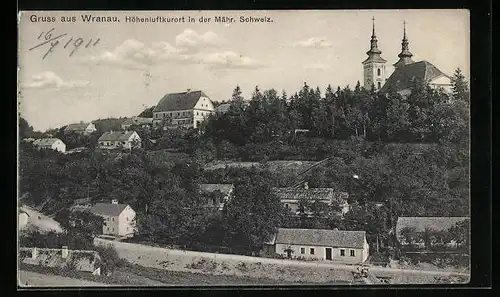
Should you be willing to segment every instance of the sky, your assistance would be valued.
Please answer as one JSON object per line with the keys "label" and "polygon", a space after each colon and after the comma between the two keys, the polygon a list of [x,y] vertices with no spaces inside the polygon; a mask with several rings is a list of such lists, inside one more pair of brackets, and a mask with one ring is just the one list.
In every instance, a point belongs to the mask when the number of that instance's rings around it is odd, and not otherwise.
{"label": "sky", "polygon": [[[43,131],[72,123],[112,117],[127,117],[137,115],[147,107],[153,106],[166,94],[200,89],[215,101],[228,100],[237,84],[241,87],[244,97],[249,98],[257,85],[261,91],[272,88],[281,93],[284,89],[289,95],[297,92],[306,81],[312,88],[318,86],[323,93],[329,83],[335,88],[355,85],[357,81],[363,81],[362,61],[367,58],[374,17],[378,46],[386,63],[386,77],[394,71],[392,64],[398,61],[405,20],[409,47],[415,61],[427,60],[449,76],[460,67],[465,75],[469,79],[469,12],[465,10],[360,10],[341,11],[337,10],[281,11],[233,11],[75,12],[24,12],[19,15],[18,79],[19,91],[19,113],[36,130]],[[158,17],[164,17],[164,23],[138,23],[126,22],[126,17]],[[82,15],[118,17],[119,22],[83,22]],[[240,17],[264,18],[267,22],[240,22]],[[233,17],[235,22],[215,22],[215,16]],[[169,18],[183,18],[184,22],[167,22]],[[76,18],[75,22],[63,22],[62,17],[66,19]],[[200,17],[211,18],[206,22],[200,22]],[[196,21],[188,22],[187,17],[191,17]]]}

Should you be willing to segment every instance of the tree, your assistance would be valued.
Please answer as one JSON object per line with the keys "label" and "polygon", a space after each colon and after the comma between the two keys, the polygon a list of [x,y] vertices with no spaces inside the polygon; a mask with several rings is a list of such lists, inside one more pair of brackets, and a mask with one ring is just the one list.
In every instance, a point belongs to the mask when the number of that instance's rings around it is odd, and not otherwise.
{"label": "tree", "polygon": [[19,118],[19,138],[22,139],[30,137],[32,137],[33,131],[33,127],[29,125],[27,121],[24,118],[20,117]]}
{"label": "tree", "polygon": [[59,222],[64,229],[71,234],[79,234],[83,236],[96,236],[102,233],[102,229],[104,221],[102,217],[95,215],[87,211],[72,211],[68,209],[64,209],[57,213],[54,219]]}
{"label": "tree", "polygon": [[453,95],[454,100],[462,101],[465,102],[469,102],[469,92],[468,83],[465,78],[460,68],[457,68],[454,73],[453,78],[452,76],[451,80],[453,91]]}
{"label": "tree", "polygon": [[224,224],[226,232],[226,241],[232,246],[245,252],[258,251],[263,243],[270,238],[281,224],[284,211],[281,203],[277,196],[272,192],[269,178],[254,171],[249,175],[243,176],[237,181],[232,199],[227,205],[227,209]]}

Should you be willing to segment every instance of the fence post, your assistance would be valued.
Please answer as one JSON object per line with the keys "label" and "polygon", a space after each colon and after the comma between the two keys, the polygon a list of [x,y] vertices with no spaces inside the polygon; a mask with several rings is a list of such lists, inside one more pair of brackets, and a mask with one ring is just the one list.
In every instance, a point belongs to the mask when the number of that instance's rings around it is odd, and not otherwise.
{"label": "fence post", "polygon": [[37,247],[34,247],[32,250],[32,259],[36,259],[38,255],[38,251]]}

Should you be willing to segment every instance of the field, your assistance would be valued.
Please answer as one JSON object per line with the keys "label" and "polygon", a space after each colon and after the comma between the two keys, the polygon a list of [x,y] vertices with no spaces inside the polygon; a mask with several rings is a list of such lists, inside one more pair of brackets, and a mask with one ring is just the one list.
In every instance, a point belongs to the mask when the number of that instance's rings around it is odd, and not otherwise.
{"label": "field", "polygon": [[83,279],[71,278],[58,275],[44,274],[36,272],[31,271],[21,270],[18,275],[19,286],[24,287],[51,287],[55,286],[62,287],[85,287],[106,286],[110,284],[108,284],[90,281]]}
{"label": "field", "polygon": [[222,169],[227,167],[242,168],[249,168],[253,166],[263,168],[267,168],[273,172],[285,172],[291,174],[297,174],[303,171],[312,165],[316,163],[316,161],[293,161],[289,160],[285,161],[270,161],[264,164],[257,162],[247,162],[225,161],[215,161],[205,166],[205,170],[213,170]]}

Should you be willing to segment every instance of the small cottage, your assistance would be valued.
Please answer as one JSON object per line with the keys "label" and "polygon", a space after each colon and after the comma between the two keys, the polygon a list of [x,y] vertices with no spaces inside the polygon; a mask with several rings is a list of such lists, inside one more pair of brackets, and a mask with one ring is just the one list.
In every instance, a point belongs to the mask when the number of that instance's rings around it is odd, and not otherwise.
{"label": "small cottage", "polygon": [[299,257],[316,260],[333,261],[340,263],[353,264],[357,264],[365,262],[369,254],[369,246],[366,239],[365,231],[352,231],[317,229],[295,229],[279,228],[274,237],[264,245],[263,253],[273,252],[291,258],[295,258]]}
{"label": "small cottage", "polygon": [[96,215],[100,216],[104,218],[103,229],[103,235],[108,235],[120,237],[130,237],[134,235],[135,229],[135,218],[136,214],[134,210],[127,204],[119,204],[117,200],[112,200],[112,203],[98,203],[93,206],[90,210],[90,212]]}
{"label": "small cottage", "polygon": [[38,139],[33,142],[33,144],[36,148],[41,149],[51,149],[60,152],[64,153],[66,150],[66,145],[60,139],[56,138],[41,138],[43,139]]}
{"label": "small cottage", "polygon": [[100,149],[126,149],[137,148],[141,147],[141,139],[137,132],[133,131],[110,131],[103,134],[98,140],[98,145]]}
{"label": "small cottage", "polygon": [[80,123],[76,123],[67,125],[64,130],[65,133],[70,133],[72,132],[81,134],[86,135],[88,135],[96,131],[97,131],[95,124],[91,123],[87,123],[81,122]]}

